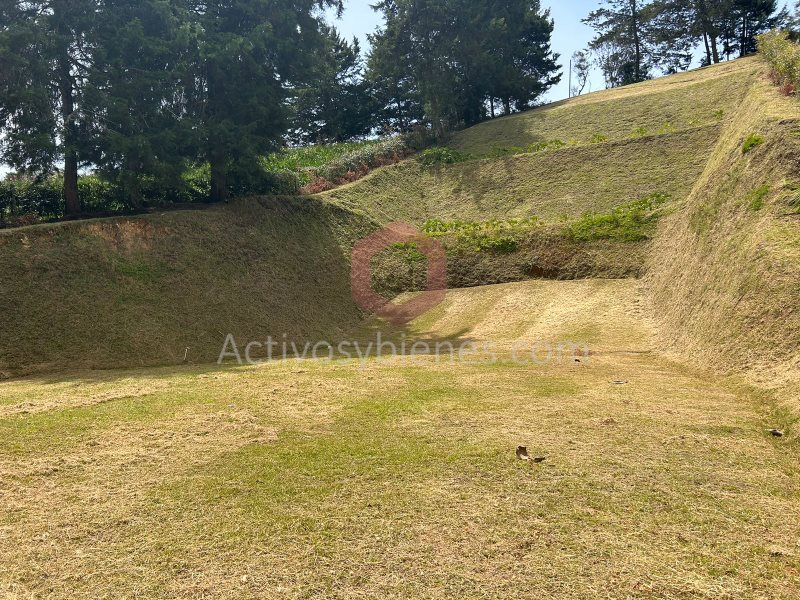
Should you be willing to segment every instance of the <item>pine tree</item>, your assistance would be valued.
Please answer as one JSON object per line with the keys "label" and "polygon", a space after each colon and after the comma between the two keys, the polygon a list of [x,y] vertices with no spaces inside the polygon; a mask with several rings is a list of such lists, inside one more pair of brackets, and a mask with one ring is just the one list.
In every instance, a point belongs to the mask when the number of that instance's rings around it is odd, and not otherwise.
{"label": "pine tree", "polygon": [[319,47],[309,81],[295,90],[296,97],[293,102],[295,110],[293,140],[300,143],[326,143],[346,141],[366,136],[371,132],[375,106],[364,78],[364,67],[358,40],[349,43],[339,35],[335,28],[323,24],[320,30],[324,43]]}
{"label": "pine tree", "polygon": [[58,0],[19,2],[4,0],[0,5],[0,129],[3,135],[0,160],[19,170],[41,175],[52,172],[63,161],[65,212],[69,215],[79,214],[81,207],[78,192],[78,170],[85,150],[82,131],[90,127],[92,117],[82,111],[83,92],[92,64],[92,56],[95,3],[89,0]]}
{"label": "pine tree", "polygon": [[640,0],[604,0],[604,5],[591,13],[582,21],[596,30],[596,36],[590,43],[590,49],[596,53],[608,87],[614,87],[643,81],[649,78],[652,67],[652,49],[646,33],[651,6]]}
{"label": "pine tree", "polygon": [[181,118],[186,113],[186,102],[181,87],[186,75],[188,61],[194,40],[186,15],[177,5],[157,0],[105,0],[98,10],[93,68],[88,78],[85,93],[85,110],[94,116],[94,129],[91,136],[91,163],[123,192],[130,206],[139,207],[142,202],[142,185],[148,179],[160,188],[180,188],[181,174],[192,154],[192,140],[191,123]]}
{"label": "pine tree", "polygon": [[[370,80],[402,83],[406,90],[422,103],[425,118],[439,130],[464,124],[469,125],[484,119],[493,108],[495,99],[500,99],[508,110],[529,106],[560,78],[556,58],[549,45],[554,25],[547,12],[542,10],[538,0],[385,0],[376,6],[384,13],[386,24],[384,30],[372,37],[373,52],[370,58]],[[404,80],[402,73],[410,74],[410,81]],[[383,105],[393,104],[384,98]]]}
{"label": "pine tree", "polygon": [[229,176],[236,170],[240,176],[246,177],[258,171],[258,158],[280,145],[288,129],[291,115],[287,102],[295,83],[305,81],[314,64],[314,48],[321,46],[320,19],[314,9],[335,5],[341,10],[341,0],[186,0],[193,29],[198,32],[198,50],[188,77],[187,95],[189,99],[187,116],[198,133],[198,158],[211,164],[211,202],[225,201],[229,194]]}

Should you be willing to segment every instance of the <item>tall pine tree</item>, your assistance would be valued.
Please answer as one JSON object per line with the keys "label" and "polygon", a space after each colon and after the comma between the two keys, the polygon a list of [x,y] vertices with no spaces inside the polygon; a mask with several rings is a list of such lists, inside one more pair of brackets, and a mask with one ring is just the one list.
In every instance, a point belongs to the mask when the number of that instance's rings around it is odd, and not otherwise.
{"label": "tall pine tree", "polygon": [[83,93],[93,59],[96,2],[89,0],[50,0],[19,2],[12,0],[3,0],[0,4],[0,124],[0,160],[17,169],[40,175],[49,173],[63,163],[65,211],[69,216],[79,213],[81,208],[78,192],[78,172],[85,150],[82,131],[90,127],[92,117],[82,110]]}

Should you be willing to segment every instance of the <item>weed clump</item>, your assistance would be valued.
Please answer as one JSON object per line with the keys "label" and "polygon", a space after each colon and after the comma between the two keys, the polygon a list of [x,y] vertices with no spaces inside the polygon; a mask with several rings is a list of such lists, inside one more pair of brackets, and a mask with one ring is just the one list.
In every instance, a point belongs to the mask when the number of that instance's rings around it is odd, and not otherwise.
{"label": "weed clump", "polygon": [[420,154],[418,160],[425,166],[432,166],[448,164],[454,164],[466,161],[471,157],[469,155],[447,147],[434,147],[425,150]]}
{"label": "weed clump", "polygon": [[746,139],[743,144],[742,150],[743,154],[747,154],[757,147],[763,144],[766,140],[761,136],[755,133],[749,135]]}
{"label": "weed clump", "polygon": [[758,51],[768,62],[772,70],[772,77],[775,84],[779,86],[785,95],[792,95],[797,93],[800,88],[800,45],[791,41],[787,32],[783,31],[772,31],[758,37]]}
{"label": "weed clump", "polygon": [[520,238],[524,233],[542,224],[536,216],[524,219],[514,219],[503,221],[495,219],[483,222],[463,221],[455,221],[447,222],[437,219],[431,219],[425,222],[422,228],[423,232],[432,237],[446,237],[450,243],[448,248],[452,252],[487,252],[501,254],[510,254],[517,251]]}

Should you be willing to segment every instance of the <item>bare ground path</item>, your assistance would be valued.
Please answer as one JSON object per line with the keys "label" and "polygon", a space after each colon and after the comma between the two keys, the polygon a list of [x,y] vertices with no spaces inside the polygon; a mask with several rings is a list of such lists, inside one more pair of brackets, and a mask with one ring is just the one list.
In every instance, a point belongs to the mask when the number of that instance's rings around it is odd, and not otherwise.
{"label": "bare ground path", "polygon": [[[637,285],[634,281],[537,282],[452,291],[446,303],[413,324],[419,337],[495,342],[499,360],[488,366],[399,358],[360,365],[343,361],[281,364],[238,368],[194,367],[101,373],[0,384],[0,592],[12,598],[192,597],[651,598],[800,598],[800,471],[795,437],[773,438],[765,430],[787,424],[762,392],[693,371],[663,356],[641,310]],[[543,342],[577,341],[589,344],[590,360],[520,365],[510,359],[511,345],[520,339]],[[514,450],[520,443],[547,459],[541,465],[516,460]]]}

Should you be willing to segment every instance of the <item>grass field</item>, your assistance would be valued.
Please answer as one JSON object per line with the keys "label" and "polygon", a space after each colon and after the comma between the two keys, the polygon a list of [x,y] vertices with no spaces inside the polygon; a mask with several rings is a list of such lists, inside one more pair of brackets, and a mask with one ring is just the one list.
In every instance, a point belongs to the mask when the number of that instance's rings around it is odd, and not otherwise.
{"label": "grass field", "polygon": [[[453,291],[445,304],[413,325],[408,333],[422,337],[496,341],[501,359],[493,365],[436,364],[425,359],[372,360],[364,367],[347,362],[277,363],[258,367],[188,368],[100,373],[6,383],[0,408],[0,464],[3,480],[0,520],[0,580],[9,594],[72,598],[133,596],[152,597],[438,597],[601,598],[612,597],[794,598],[800,581],[800,481],[796,438],[771,438],[764,429],[787,425],[762,394],[683,368],[658,354],[640,304],[636,281],[533,283]],[[592,352],[589,362],[537,365],[516,365],[506,351],[513,339],[586,341]],[[539,465],[515,459],[517,444],[548,459]]]}

